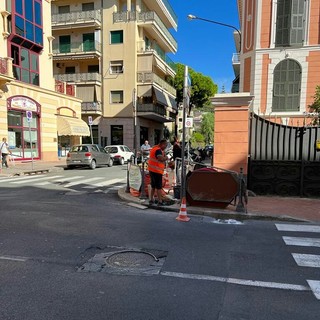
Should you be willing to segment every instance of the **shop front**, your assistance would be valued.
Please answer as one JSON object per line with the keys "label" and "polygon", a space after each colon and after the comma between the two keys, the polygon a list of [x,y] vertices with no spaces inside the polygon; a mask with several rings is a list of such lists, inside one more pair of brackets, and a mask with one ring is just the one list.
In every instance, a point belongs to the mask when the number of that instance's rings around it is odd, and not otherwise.
{"label": "shop front", "polygon": [[9,146],[13,156],[14,157],[20,160],[35,159],[40,159],[41,151],[41,137],[40,126],[41,108],[40,104],[35,101],[34,100],[24,96],[16,96],[8,98],[7,103],[8,141]]}

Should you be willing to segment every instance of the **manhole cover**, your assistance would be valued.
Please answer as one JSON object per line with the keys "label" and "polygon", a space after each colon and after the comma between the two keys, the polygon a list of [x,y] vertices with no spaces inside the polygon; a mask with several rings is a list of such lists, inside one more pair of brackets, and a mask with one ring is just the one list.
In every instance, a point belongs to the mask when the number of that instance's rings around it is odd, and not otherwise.
{"label": "manhole cover", "polygon": [[114,267],[129,268],[142,268],[147,267],[151,265],[158,260],[155,256],[146,252],[132,251],[130,252],[121,252],[115,253],[110,256],[106,258],[106,262],[110,265]]}
{"label": "manhole cover", "polygon": [[124,249],[125,250],[106,252],[97,254],[88,261],[78,268],[78,272],[102,272],[121,275],[121,274],[132,275],[146,275],[144,276],[159,274],[160,270],[164,263],[167,255],[167,251],[162,251],[150,249]]}

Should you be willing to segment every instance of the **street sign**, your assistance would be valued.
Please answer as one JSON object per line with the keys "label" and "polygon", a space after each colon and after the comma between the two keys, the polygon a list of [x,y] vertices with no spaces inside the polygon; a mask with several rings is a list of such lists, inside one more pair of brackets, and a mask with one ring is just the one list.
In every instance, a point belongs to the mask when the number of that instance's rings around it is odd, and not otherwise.
{"label": "street sign", "polygon": [[88,116],[88,122],[90,126],[94,123],[93,122],[92,116]]}
{"label": "street sign", "polygon": [[185,127],[188,128],[192,128],[193,126],[193,118],[189,118],[191,117],[187,118],[186,117]]}
{"label": "street sign", "polygon": [[32,118],[32,111],[28,110],[27,112],[26,110],[26,115],[28,123],[29,122],[31,122]]}

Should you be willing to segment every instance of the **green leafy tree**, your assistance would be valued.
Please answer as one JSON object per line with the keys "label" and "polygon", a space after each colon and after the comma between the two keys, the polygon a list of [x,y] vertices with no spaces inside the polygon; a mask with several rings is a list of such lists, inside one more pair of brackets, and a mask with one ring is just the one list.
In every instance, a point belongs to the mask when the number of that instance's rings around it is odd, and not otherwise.
{"label": "green leafy tree", "polygon": [[201,132],[204,137],[206,145],[207,144],[213,143],[214,139],[214,116],[213,112],[208,112],[203,115],[201,126]]}
{"label": "green leafy tree", "polygon": [[313,96],[314,100],[312,104],[308,106],[313,110],[313,112],[319,114],[314,118],[313,123],[315,125],[320,125],[320,88],[319,84],[316,88],[315,95]]}
{"label": "green leafy tree", "polygon": [[[217,85],[213,82],[211,78],[193,70],[192,68],[187,68],[191,79],[191,92],[190,103],[196,107],[202,108],[202,107],[206,106],[211,105],[210,98],[214,96],[218,89]],[[185,65],[178,63],[177,66],[177,71],[176,75],[174,79],[174,85],[177,91],[177,102],[182,104],[183,100],[184,73]]]}
{"label": "green leafy tree", "polygon": [[204,146],[204,142],[205,140],[203,135],[199,132],[193,132],[193,133],[190,140],[191,140],[191,143],[192,147],[202,147]]}

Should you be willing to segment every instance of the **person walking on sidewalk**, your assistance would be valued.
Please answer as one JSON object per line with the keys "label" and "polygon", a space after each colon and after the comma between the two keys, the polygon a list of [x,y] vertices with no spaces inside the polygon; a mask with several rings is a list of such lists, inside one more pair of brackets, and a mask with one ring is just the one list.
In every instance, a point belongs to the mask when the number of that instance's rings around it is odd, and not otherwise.
{"label": "person walking on sidewalk", "polygon": [[156,192],[158,200],[158,206],[164,205],[161,192],[162,190],[162,178],[165,168],[165,164],[168,159],[164,152],[167,146],[167,141],[163,139],[158,145],[156,145],[151,149],[148,164],[148,168],[150,176],[151,182],[151,192],[149,204],[154,204],[154,196]]}
{"label": "person walking on sidewalk", "polygon": [[10,152],[9,147],[7,143],[7,139],[5,137],[2,139],[2,143],[0,145],[0,153],[2,161],[2,166],[5,165],[7,169],[8,167],[8,163],[7,158],[10,153],[11,156],[11,150]]}

